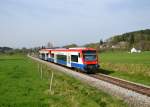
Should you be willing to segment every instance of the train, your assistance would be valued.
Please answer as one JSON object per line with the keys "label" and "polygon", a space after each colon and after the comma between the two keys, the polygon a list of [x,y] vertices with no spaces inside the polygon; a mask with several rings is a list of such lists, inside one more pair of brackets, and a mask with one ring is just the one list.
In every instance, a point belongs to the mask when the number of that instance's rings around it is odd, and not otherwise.
{"label": "train", "polygon": [[59,48],[57,49],[40,49],[39,52],[39,58],[46,61],[55,63],[61,65],[74,69],[75,69],[82,72],[89,73],[93,73],[98,70],[100,66],[98,62],[99,62],[98,59],[97,51],[95,49],[91,48],[67,48],[69,49],[63,48]]}

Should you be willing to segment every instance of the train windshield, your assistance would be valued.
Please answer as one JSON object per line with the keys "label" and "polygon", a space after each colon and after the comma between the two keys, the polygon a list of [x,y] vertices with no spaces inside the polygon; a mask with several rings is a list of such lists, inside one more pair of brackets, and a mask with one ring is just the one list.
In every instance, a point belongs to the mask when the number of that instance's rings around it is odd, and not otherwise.
{"label": "train windshield", "polygon": [[95,61],[96,59],[96,51],[83,51],[83,56],[85,61]]}

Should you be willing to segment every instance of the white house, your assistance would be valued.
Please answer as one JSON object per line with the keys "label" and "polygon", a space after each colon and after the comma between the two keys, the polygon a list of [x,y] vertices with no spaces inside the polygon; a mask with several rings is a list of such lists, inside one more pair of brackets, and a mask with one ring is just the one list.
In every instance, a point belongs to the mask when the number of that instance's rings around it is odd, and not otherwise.
{"label": "white house", "polygon": [[138,50],[134,48],[132,48],[131,51],[131,53],[140,53],[141,51],[142,50]]}

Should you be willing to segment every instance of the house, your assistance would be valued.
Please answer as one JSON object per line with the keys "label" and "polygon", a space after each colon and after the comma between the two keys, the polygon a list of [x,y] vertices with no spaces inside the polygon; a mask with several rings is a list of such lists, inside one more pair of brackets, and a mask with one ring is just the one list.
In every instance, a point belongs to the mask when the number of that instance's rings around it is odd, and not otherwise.
{"label": "house", "polygon": [[131,51],[131,53],[140,53],[141,51],[142,50],[138,50],[134,48],[132,48]]}

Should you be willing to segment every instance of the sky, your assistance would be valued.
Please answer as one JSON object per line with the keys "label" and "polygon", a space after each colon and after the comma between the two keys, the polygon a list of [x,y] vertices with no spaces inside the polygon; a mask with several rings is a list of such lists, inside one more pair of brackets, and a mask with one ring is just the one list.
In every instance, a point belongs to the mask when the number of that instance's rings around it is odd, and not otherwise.
{"label": "sky", "polygon": [[0,46],[7,46],[15,48],[27,47],[28,48],[32,47],[45,45],[49,42],[53,43],[54,46],[61,46],[73,43],[80,45],[93,42],[99,42],[100,38],[104,40],[112,36],[128,32],[144,29],[150,29],[150,0],[0,0]]}

